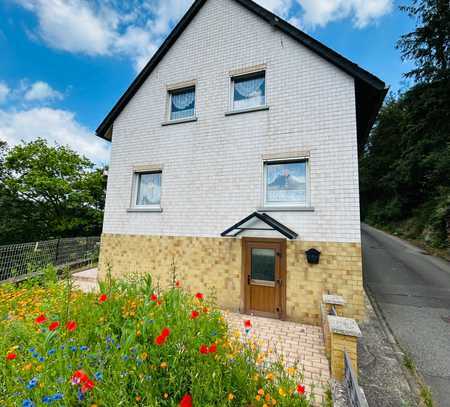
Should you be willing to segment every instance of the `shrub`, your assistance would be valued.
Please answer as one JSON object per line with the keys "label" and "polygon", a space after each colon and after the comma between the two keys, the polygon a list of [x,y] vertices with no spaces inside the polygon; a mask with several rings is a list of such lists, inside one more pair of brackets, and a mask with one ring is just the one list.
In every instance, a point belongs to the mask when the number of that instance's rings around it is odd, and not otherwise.
{"label": "shrub", "polygon": [[55,405],[112,406],[117,405],[168,406],[310,406],[312,401],[304,394],[301,374],[295,369],[285,370],[281,362],[269,363],[255,343],[241,340],[228,332],[224,316],[202,295],[192,296],[176,286],[164,292],[160,292],[152,286],[150,278],[125,282],[112,282],[102,286],[100,294],[87,294],[72,290],[70,282],[65,285],[58,283],[41,286],[0,288],[0,376],[0,405],[12,406]]}

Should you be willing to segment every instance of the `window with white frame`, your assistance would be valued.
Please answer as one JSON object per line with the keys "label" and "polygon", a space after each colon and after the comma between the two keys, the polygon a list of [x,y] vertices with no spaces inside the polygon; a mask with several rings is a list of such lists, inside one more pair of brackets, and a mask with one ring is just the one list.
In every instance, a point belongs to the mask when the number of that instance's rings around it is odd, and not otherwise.
{"label": "window with white frame", "polygon": [[290,160],[264,161],[264,206],[295,206],[304,207],[309,206],[309,180],[308,159],[295,159]]}
{"label": "window with white frame", "polygon": [[169,91],[169,120],[175,120],[186,119],[195,117],[195,86],[190,86],[190,87],[179,89]]}
{"label": "window with white frame", "polygon": [[265,75],[265,71],[233,77],[231,79],[231,110],[241,110],[264,106],[266,105]]}
{"label": "window with white frame", "polygon": [[150,172],[135,172],[135,179],[134,183],[135,187],[134,194],[134,206],[139,207],[150,207],[160,207],[161,191],[161,185],[162,171],[152,171]]}

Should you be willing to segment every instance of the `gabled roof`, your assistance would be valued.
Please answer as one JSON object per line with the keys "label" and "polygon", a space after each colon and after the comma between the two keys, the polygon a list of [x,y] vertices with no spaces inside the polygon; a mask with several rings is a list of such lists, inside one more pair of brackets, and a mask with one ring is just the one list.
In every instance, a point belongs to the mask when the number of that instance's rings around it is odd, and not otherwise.
{"label": "gabled roof", "polygon": [[[270,216],[265,213],[254,212],[238,222],[232,226],[221,233],[221,236],[229,236],[233,232],[235,233],[230,236],[234,237],[247,230],[259,230],[276,231],[280,233],[286,237],[290,239],[297,239],[298,234],[287,227]],[[271,228],[265,229],[248,227],[242,226],[254,218],[258,219],[266,224]]]}
{"label": "gabled roof", "polygon": [[[355,79],[355,84],[358,140],[360,145],[364,142],[376,118],[387,91],[385,83],[375,76],[313,38],[274,14],[250,0],[229,0],[235,1],[267,22],[299,42],[348,74]],[[118,116],[164,56],[207,1],[208,0],[195,0],[192,5],[150,60],[121,97],[96,130],[96,135],[110,141],[113,122]]]}

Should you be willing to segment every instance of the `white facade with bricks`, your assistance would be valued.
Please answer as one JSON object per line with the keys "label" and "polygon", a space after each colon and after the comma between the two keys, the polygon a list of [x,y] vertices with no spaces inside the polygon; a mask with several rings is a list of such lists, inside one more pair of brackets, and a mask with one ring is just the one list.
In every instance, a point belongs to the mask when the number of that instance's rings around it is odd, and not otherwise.
{"label": "white facade with bricks", "polygon": [[[103,234],[120,234],[219,237],[221,232],[263,205],[263,157],[309,155],[311,203],[313,211],[269,212],[271,216],[298,233],[298,239],[309,241],[344,242],[360,243],[360,231],[355,87],[353,78],[234,1],[208,0],[114,122]],[[228,116],[230,93],[230,73],[239,69],[246,69],[258,65],[265,65],[267,110]],[[129,212],[132,193],[133,169],[137,166],[162,166],[161,212]],[[161,124],[167,120],[167,86],[188,81],[196,81],[196,121],[165,126]]]}

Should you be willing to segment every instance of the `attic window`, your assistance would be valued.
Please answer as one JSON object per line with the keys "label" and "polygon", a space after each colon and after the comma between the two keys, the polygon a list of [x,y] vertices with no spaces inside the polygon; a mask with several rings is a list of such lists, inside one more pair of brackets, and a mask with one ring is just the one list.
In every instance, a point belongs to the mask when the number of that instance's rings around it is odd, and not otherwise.
{"label": "attic window", "polygon": [[195,115],[195,88],[194,86],[186,88],[173,90],[169,91],[169,105],[170,109],[169,120],[174,121],[184,119],[193,118]]}
{"label": "attic window", "polygon": [[231,107],[233,111],[249,109],[260,107],[266,105],[265,78],[265,71],[244,75],[232,77],[231,82]]}
{"label": "attic window", "polygon": [[296,206],[305,207],[309,205],[309,194],[308,159],[298,159],[300,160],[266,161],[264,164],[264,206],[270,207],[283,206]]}

